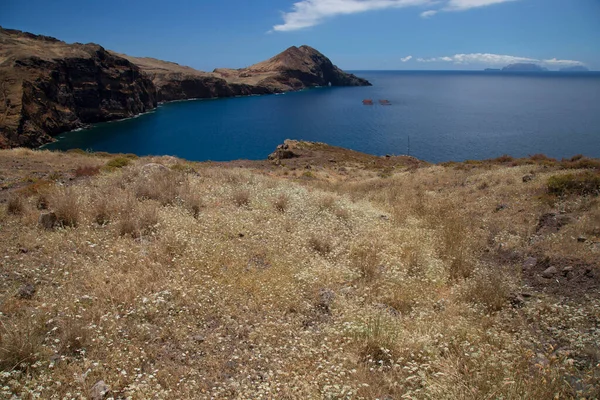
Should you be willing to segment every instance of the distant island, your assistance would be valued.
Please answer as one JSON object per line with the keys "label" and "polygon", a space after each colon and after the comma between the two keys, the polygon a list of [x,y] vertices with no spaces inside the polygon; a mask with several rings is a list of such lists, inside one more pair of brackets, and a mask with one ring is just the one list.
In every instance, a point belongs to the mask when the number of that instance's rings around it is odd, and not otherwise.
{"label": "distant island", "polygon": [[502,71],[513,72],[543,72],[548,71],[548,69],[539,65],[531,63],[513,63],[515,64],[510,64],[501,69]]}
{"label": "distant island", "polygon": [[[484,71],[487,72],[549,72],[548,68],[543,67],[537,64],[531,63],[514,63],[506,66],[502,68],[485,68]],[[576,66],[572,66],[560,68],[557,72],[589,72],[590,70],[584,66],[578,65]]]}
{"label": "distant island", "polygon": [[583,66],[572,66],[568,67],[564,67],[558,70],[561,72],[588,72],[590,71],[587,67]]}

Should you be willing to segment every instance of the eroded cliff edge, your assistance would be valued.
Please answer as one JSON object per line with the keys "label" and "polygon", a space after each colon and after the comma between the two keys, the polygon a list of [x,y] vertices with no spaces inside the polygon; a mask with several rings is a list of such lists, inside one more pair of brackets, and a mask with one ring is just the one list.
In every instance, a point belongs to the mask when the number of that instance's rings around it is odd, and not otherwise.
{"label": "eroded cliff edge", "polygon": [[139,58],[111,52],[96,44],[68,44],[57,39],[0,27],[0,148],[21,146],[36,147],[54,140],[53,137],[63,132],[79,128],[91,123],[127,118],[154,109],[159,102],[197,98],[213,98],[278,93],[319,86],[368,86],[369,82],[341,70],[320,52],[308,46],[292,47],[271,59],[243,69],[217,69],[210,73],[200,71],[174,63],[148,58]]}

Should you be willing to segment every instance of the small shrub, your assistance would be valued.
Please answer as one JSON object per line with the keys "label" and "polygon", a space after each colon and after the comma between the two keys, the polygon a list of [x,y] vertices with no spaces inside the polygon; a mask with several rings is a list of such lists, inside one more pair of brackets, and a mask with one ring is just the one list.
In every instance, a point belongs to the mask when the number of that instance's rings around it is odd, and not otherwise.
{"label": "small shrub", "polygon": [[331,211],[335,209],[336,205],[336,198],[332,195],[327,195],[327,196],[320,198],[318,204],[320,210],[323,211],[327,210]]}
{"label": "small shrub", "polygon": [[23,213],[25,209],[25,205],[23,200],[20,196],[14,195],[10,197],[9,198],[7,204],[7,213],[15,215],[19,215]]}
{"label": "small shrub", "polygon": [[350,253],[350,260],[353,267],[358,270],[362,278],[370,282],[380,275],[380,269],[381,261],[379,255],[379,247],[372,243],[363,243],[353,248]]}
{"label": "small shrub", "polygon": [[99,225],[104,226],[110,222],[110,213],[108,201],[106,197],[100,197],[94,205],[94,214],[93,218],[95,222]]}
{"label": "small shrub", "polygon": [[405,315],[410,313],[417,304],[419,299],[422,298],[423,294],[418,286],[412,283],[407,284],[399,285],[386,292],[382,301],[385,304],[391,307],[395,310]]}
{"label": "small shrub", "polygon": [[462,294],[463,299],[472,303],[481,305],[489,312],[499,311],[507,304],[511,291],[510,282],[505,274],[497,270],[495,271],[488,269],[476,271],[471,278],[466,281],[464,290]]}
{"label": "small shrub", "polygon": [[310,171],[306,171],[302,173],[302,175],[303,177],[311,179],[315,177],[315,175]]}
{"label": "small shrub", "polygon": [[171,166],[170,169],[176,172],[188,173],[192,173],[196,171],[195,170],[191,165],[182,163],[176,163]]}
{"label": "small shrub", "polygon": [[552,176],[548,179],[547,186],[548,193],[558,196],[573,195],[592,195],[596,196],[600,194],[600,172],[585,171],[584,173],[559,175]]}
{"label": "small shrub", "polygon": [[113,157],[113,154],[106,152],[95,152],[91,153],[93,156],[101,158],[106,158]]}
{"label": "small shrub", "polygon": [[69,319],[61,323],[60,332],[60,345],[58,350],[59,354],[70,356],[79,356],[87,344],[88,336],[88,332],[85,327],[85,326],[80,320]]}
{"label": "small shrub", "polygon": [[153,200],[159,201],[163,205],[168,205],[173,204],[178,197],[180,190],[181,183],[177,176],[174,172],[168,171],[156,171],[146,178],[139,178],[136,183],[135,190],[136,196],[138,199]]}
{"label": "small shrub", "polygon": [[194,218],[198,218],[202,209],[205,205],[200,194],[192,189],[189,185],[183,185],[180,189],[179,197],[180,197],[184,207],[189,210]]}
{"label": "small shrub", "polygon": [[240,189],[240,190],[235,191],[232,196],[233,202],[239,207],[247,207],[249,206],[251,202],[250,197],[250,193],[249,191],[244,189]]}
{"label": "small shrub", "polygon": [[491,160],[496,163],[509,163],[514,161],[514,158],[511,156],[507,155],[503,155],[501,156]]}
{"label": "small shrub", "polygon": [[137,204],[135,200],[130,200],[122,212],[122,217],[117,225],[119,235],[124,236],[130,236],[133,238],[137,238],[151,234],[154,230],[158,222],[158,211],[156,206],[150,204],[143,207]]}
{"label": "small shrub", "polygon": [[273,205],[276,210],[283,213],[287,210],[289,203],[289,197],[285,194],[281,193],[273,202]]}
{"label": "small shrub", "polygon": [[370,364],[383,365],[390,365],[397,356],[396,352],[396,343],[399,335],[397,327],[390,323],[380,314],[369,317],[363,329],[356,333],[356,339],[363,344],[360,354],[364,361]]}
{"label": "small shrub", "polygon": [[54,171],[48,175],[48,179],[52,181],[57,181],[61,179],[62,178],[62,174],[56,171]]}
{"label": "small shrub", "polygon": [[470,257],[471,251],[468,240],[471,235],[469,228],[464,218],[458,215],[446,215],[442,221],[443,257],[447,263],[448,272],[451,279],[459,279],[468,278],[473,271],[474,266]]}
{"label": "small shrub", "polygon": [[74,174],[77,177],[87,177],[97,175],[100,171],[100,167],[98,166],[94,166],[88,165],[86,166],[81,166],[75,169]]}
{"label": "small shrub", "polygon": [[25,197],[27,197],[35,195],[48,194],[50,190],[55,184],[54,182],[47,180],[39,180],[34,183],[23,188],[18,190],[18,193]]}
{"label": "small shrub", "polygon": [[576,169],[593,169],[600,170],[600,160],[587,158],[582,156],[579,158],[576,156],[567,161],[564,161],[561,163],[563,168]]}
{"label": "small shrub", "polygon": [[64,188],[59,190],[52,195],[50,203],[57,217],[58,223],[64,227],[76,227],[79,221],[80,209],[75,192],[70,188]]}
{"label": "small shrub", "polygon": [[535,154],[529,156],[530,159],[538,163],[543,163],[541,164],[548,163],[555,163],[557,159],[551,158],[543,154]]}
{"label": "small shrub", "polygon": [[312,236],[309,240],[309,246],[315,251],[323,256],[327,255],[332,251],[333,245],[330,239],[325,237],[317,236]]}
{"label": "small shrub", "polygon": [[27,318],[22,325],[4,323],[0,322],[0,370],[5,371],[11,371],[17,369],[24,369],[37,361],[40,357],[44,338],[43,323],[34,318],[34,320]]}
{"label": "small shrub", "polygon": [[131,159],[126,157],[120,156],[113,158],[106,163],[106,167],[110,169],[115,169],[122,168],[130,164],[131,163]]}
{"label": "small shrub", "polygon": [[350,220],[351,215],[349,210],[345,208],[339,207],[337,207],[334,212],[335,216],[340,219],[344,221],[346,221]]}
{"label": "small shrub", "polygon": [[71,154],[86,155],[90,155],[90,153],[89,152],[82,149],[77,148],[75,149],[70,149],[66,151],[66,153]]}

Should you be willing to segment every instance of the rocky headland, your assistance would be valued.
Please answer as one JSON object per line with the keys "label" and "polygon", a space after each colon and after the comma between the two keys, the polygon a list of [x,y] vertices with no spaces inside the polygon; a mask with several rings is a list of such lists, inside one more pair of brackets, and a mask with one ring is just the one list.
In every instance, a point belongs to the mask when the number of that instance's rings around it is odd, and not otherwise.
{"label": "rocky headland", "polygon": [[215,98],[280,93],[320,86],[368,86],[370,82],[339,70],[326,56],[309,46],[291,47],[273,58],[244,69],[217,69],[212,72],[205,72],[170,62],[149,58],[133,57],[109,51],[96,44],[69,44],[54,38],[0,27],[0,148],[23,146],[34,147],[53,141],[53,137],[63,132],[83,127],[92,123],[128,118],[155,108],[159,102],[199,98]]}

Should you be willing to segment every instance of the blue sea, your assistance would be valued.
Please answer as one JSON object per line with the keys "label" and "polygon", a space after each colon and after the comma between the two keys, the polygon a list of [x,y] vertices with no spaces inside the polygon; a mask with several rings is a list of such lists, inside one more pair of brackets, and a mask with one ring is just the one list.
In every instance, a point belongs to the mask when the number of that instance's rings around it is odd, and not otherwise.
{"label": "blue sea", "polygon": [[[45,148],[63,150],[75,148],[97,151],[132,153],[140,155],[173,155],[192,160],[224,161],[238,159],[263,159],[286,139],[317,141],[378,155],[407,153],[430,162],[491,158],[506,154],[517,157],[541,153],[558,158],[580,154],[600,158],[600,73],[521,73],[426,71],[355,71],[354,73],[371,81],[373,87],[348,87],[318,88],[287,94],[224,99],[184,101],[164,104],[154,111],[136,118],[115,122],[98,124],[89,129],[66,133]],[[374,106],[363,105],[362,99],[374,99]],[[392,105],[380,105],[378,99],[388,99]]]}

